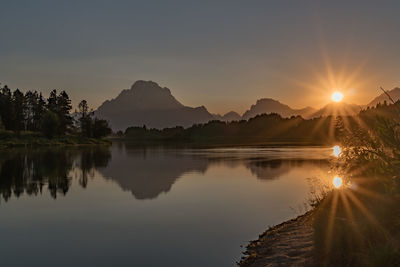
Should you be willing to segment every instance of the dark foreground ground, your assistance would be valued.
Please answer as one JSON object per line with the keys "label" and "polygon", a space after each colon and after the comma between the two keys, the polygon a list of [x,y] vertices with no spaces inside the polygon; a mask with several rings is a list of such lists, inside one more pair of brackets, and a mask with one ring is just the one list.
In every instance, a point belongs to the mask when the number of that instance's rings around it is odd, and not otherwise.
{"label": "dark foreground ground", "polygon": [[312,220],[313,216],[312,212],[308,212],[308,213],[291,220],[270,228],[265,232],[256,240],[250,242],[244,254],[246,255],[239,264],[240,267],[278,266],[311,266],[315,265],[314,258],[314,249]]}

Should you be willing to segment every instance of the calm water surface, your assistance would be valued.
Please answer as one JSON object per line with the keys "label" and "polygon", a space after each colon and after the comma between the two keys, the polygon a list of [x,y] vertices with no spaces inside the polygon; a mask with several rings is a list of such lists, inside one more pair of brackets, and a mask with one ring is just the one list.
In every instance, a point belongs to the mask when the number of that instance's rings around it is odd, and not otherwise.
{"label": "calm water surface", "polygon": [[294,217],[305,210],[304,205],[310,195],[312,181],[317,178],[327,181],[331,180],[328,161],[332,156],[332,148],[241,148],[219,149],[184,149],[133,147],[123,144],[115,144],[110,148],[10,150],[0,152],[0,261],[2,266],[233,266],[240,258],[247,241],[254,239],[268,227]]}

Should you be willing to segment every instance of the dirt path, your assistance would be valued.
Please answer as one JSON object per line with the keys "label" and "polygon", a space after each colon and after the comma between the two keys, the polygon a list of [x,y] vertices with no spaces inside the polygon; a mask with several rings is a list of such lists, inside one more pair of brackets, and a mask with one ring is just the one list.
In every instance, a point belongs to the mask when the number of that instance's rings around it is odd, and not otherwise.
{"label": "dirt path", "polygon": [[240,267],[279,266],[310,266],[314,265],[313,256],[313,243],[312,214],[311,212],[271,228],[261,235],[258,240],[252,241],[250,243],[247,247],[246,256],[239,264]]}

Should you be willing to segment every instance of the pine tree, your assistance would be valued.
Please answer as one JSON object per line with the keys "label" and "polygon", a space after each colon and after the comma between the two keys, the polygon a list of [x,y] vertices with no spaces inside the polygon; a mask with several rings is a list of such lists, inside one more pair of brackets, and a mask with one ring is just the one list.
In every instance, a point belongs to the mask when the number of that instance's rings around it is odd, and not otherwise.
{"label": "pine tree", "polygon": [[70,112],[72,108],[71,101],[69,98],[68,94],[64,91],[62,91],[57,97],[57,105],[58,109],[57,113],[59,120],[59,134],[64,134],[68,131],[71,126],[73,122]]}
{"label": "pine tree", "polygon": [[2,119],[3,124],[5,129],[8,130],[12,130],[13,128],[13,112],[12,95],[11,91],[6,84],[4,87],[0,89],[0,116]]}
{"label": "pine tree", "polygon": [[89,111],[89,107],[86,100],[83,100],[79,103],[78,107],[80,116],[79,119],[81,132],[83,136],[88,137],[92,137],[92,120],[93,112],[91,111]]}
{"label": "pine tree", "polygon": [[23,93],[18,89],[16,89],[13,93],[12,101],[13,105],[13,119],[14,121],[13,126],[13,130],[17,132],[21,131],[25,129],[25,98]]}
{"label": "pine tree", "polygon": [[33,119],[34,129],[36,130],[40,130],[41,128],[41,120],[46,110],[46,103],[42,95],[42,93],[39,93],[38,97],[37,95],[37,100],[36,105],[34,109],[34,115]]}

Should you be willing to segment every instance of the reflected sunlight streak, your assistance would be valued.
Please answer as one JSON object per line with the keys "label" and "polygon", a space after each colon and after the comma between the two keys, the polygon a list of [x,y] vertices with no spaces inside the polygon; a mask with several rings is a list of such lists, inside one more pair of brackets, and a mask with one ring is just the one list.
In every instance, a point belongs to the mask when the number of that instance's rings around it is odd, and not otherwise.
{"label": "reflected sunlight streak", "polygon": [[335,157],[339,157],[340,153],[341,155],[341,150],[340,146],[336,145],[333,147],[333,154]]}
{"label": "reflected sunlight streak", "polygon": [[343,182],[342,180],[343,179],[337,176],[336,175],[333,179],[333,181],[332,181],[335,188],[337,188],[337,189],[341,187]]}

